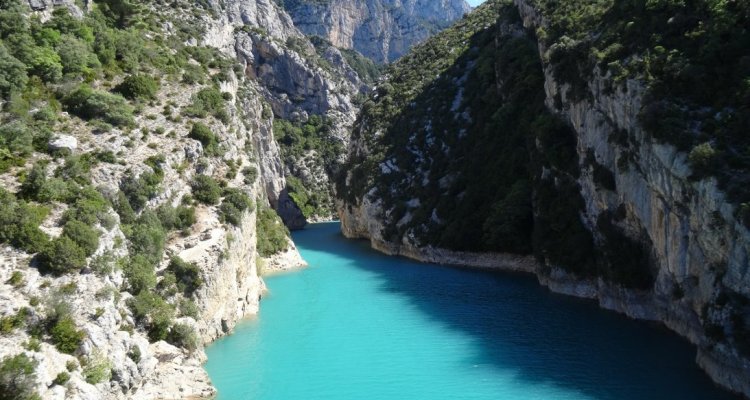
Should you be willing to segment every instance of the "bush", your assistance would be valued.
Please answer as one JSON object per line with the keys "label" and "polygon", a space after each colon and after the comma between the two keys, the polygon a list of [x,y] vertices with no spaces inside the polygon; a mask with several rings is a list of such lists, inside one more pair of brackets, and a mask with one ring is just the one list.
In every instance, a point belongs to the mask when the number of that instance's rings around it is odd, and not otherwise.
{"label": "bush", "polygon": [[53,381],[53,385],[65,385],[70,379],[70,375],[67,371],[63,371],[58,374],[57,375]]}
{"label": "bush", "polygon": [[688,158],[691,166],[697,174],[702,174],[706,172],[717,164],[716,160],[718,153],[710,143],[706,142],[696,146],[690,151]]}
{"label": "bush", "polygon": [[86,120],[95,119],[99,119],[116,126],[130,126],[134,124],[133,113],[133,108],[129,105],[123,97],[105,92],[92,89],[90,86],[82,85],[62,100],[70,112]]}
{"label": "bush", "polygon": [[97,229],[87,224],[77,220],[69,220],[65,225],[63,231],[63,235],[69,238],[79,246],[85,253],[86,257],[93,255],[99,246],[99,233]]}
{"label": "bush", "polygon": [[169,333],[169,329],[172,324],[174,316],[174,308],[169,304],[160,296],[150,291],[143,291],[134,297],[128,300],[127,305],[131,310],[137,322],[142,325],[147,329],[150,340],[153,342],[166,339]]}
{"label": "bush", "polygon": [[26,69],[26,65],[11,55],[3,43],[0,43],[0,96],[3,98],[8,98],[11,93],[21,91],[25,86],[28,80]]}
{"label": "bush", "polygon": [[91,52],[87,43],[71,35],[63,35],[57,47],[57,53],[59,54],[64,73],[78,76],[92,73],[92,68],[97,68],[101,65],[95,55]]}
{"label": "bush", "polygon": [[85,337],[84,331],[78,331],[74,320],[69,316],[64,316],[56,322],[50,331],[52,342],[59,351],[67,354],[71,354],[76,351]]}
{"label": "bush", "polygon": [[180,347],[192,352],[198,349],[201,345],[200,340],[194,329],[190,326],[185,324],[177,323],[171,329],[167,341],[175,346]]}
{"label": "bush", "polygon": [[52,272],[58,274],[62,274],[70,272],[78,272],[86,266],[86,251],[67,236],[62,236],[52,241],[50,245],[40,253],[40,261],[42,266]]}
{"label": "bush", "polygon": [[34,390],[36,377],[35,370],[37,366],[37,362],[24,354],[17,354],[19,355],[5,357],[0,363],[0,400],[23,400],[40,399]]}
{"label": "bush", "polygon": [[22,308],[21,310],[14,315],[5,316],[0,318],[0,334],[6,334],[11,333],[14,329],[18,329],[23,327],[26,323],[27,318],[30,314],[30,310],[26,308]]}
{"label": "bush", "polygon": [[48,211],[46,208],[31,205],[22,201],[17,201],[13,195],[0,188],[0,202],[3,206],[0,209],[0,243],[8,243],[14,246],[30,253],[37,253],[42,251],[48,246],[49,237],[38,228],[45,218]]}
{"label": "bush", "polygon": [[14,287],[19,287],[23,285],[24,283],[24,276],[22,272],[20,271],[14,271],[11,276],[7,282],[9,284]]}
{"label": "bush", "polygon": [[166,238],[166,232],[162,226],[158,217],[151,209],[143,212],[141,216],[136,223],[131,226],[127,236],[130,241],[130,249],[131,255],[142,255],[153,267],[161,261],[164,249]]}
{"label": "bush", "polygon": [[156,278],[154,266],[145,257],[136,254],[127,259],[122,261],[122,267],[124,275],[128,282],[129,290],[132,294],[136,295],[144,291],[148,291],[152,289],[156,286]]}
{"label": "bush", "polygon": [[194,301],[188,299],[182,298],[179,304],[179,310],[181,315],[186,317],[190,317],[197,320],[200,314],[200,311]]}
{"label": "bush", "polygon": [[139,346],[135,345],[133,345],[127,355],[128,357],[136,364],[140,362],[142,354]]}
{"label": "bush", "polygon": [[191,183],[191,186],[194,198],[200,202],[209,205],[214,205],[220,201],[221,189],[216,180],[209,176],[205,175],[197,175]]}
{"label": "bush", "polygon": [[215,154],[218,150],[218,142],[217,138],[213,133],[208,126],[200,122],[196,122],[193,126],[188,136],[189,138],[197,140],[202,144],[205,152],[210,155]]}
{"label": "bush", "polygon": [[159,84],[157,80],[147,75],[130,75],[124,79],[122,83],[115,87],[114,91],[129,99],[154,99],[159,89]]}
{"label": "bush", "polygon": [[169,231],[186,229],[192,226],[196,222],[195,214],[195,210],[193,207],[179,206],[175,208],[168,205],[161,205],[156,211],[163,228]]}
{"label": "bush", "polygon": [[258,175],[258,171],[256,167],[252,166],[250,166],[242,169],[242,173],[244,176],[244,183],[248,185],[250,185],[254,184],[256,180]]}
{"label": "bush", "polygon": [[225,100],[223,97],[221,92],[215,87],[203,88],[193,96],[192,103],[186,110],[187,114],[192,117],[205,118],[208,114],[212,115],[219,120],[226,123],[229,117],[225,105]]}
{"label": "bush", "polygon": [[85,186],[77,191],[72,205],[63,215],[64,220],[69,221],[74,219],[82,222],[86,224],[93,225],[107,217],[109,208],[109,202],[94,188],[90,186]]}
{"label": "bush", "polygon": [[203,281],[199,267],[193,263],[189,263],[176,256],[171,258],[171,259],[167,269],[173,272],[177,280],[177,287],[187,296],[191,296],[199,288],[203,285]]}
{"label": "bush", "polygon": [[223,222],[227,222],[235,226],[240,224],[242,216],[245,211],[254,207],[253,201],[245,193],[238,189],[225,189],[225,196],[220,207],[221,218]]}
{"label": "bush", "polygon": [[267,207],[263,207],[259,211],[256,222],[258,239],[257,240],[257,249],[260,255],[266,257],[276,254],[287,249],[288,245],[288,231],[278,215],[271,209]]}
{"label": "bush", "polygon": [[86,382],[93,385],[110,380],[112,372],[112,365],[109,360],[102,356],[98,356],[93,359],[89,360],[82,370],[82,374]]}
{"label": "bush", "polygon": [[[163,178],[163,174],[159,168],[154,172],[144,172],[138,177],[129,176],[124,179],[120,186],[122,192],[129,203],[131,210],[139,211],[145,206],[147,202],[158,194],[160,185]],[[118,204],[120,208],[124,204]]]}

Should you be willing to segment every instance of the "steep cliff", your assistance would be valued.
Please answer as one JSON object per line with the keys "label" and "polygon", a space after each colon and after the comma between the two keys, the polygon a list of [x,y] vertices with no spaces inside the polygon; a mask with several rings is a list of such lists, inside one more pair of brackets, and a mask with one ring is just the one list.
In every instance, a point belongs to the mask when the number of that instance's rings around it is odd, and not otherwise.
{"label": "steep cliff", "polygon": [[[337,188],[342,228],[346,236],[370,238],[374,248],[423,260],[534,272],[551,290],[598,300],[601,306],[639,318],[660,321],[698,345],[698,363],[721,385],[750,397],[750,363],[747,342],[750,321],[748,259],[750,244],[746,213],[747,192],[734,183],[747,180],[745,127],[747,123],[747,88],[742,83],[750,74],[740,48],[747,48],[749,10],[737,3],[703,2],[686,3],[653,2],[603,3],[590,7],[575,2],[520,1],[490,1],[454,26],[422,44],[386,72],[387,80],[377,87],[354,128],[348,164]],[[706,55],[723,53],[720,63]],[[730,29],[735,41],[725,40]]]}
{"label": "steep cliff", "polygon": [[291,18],[271,1],[145,2],[105,0],[78,7],[79,2],[7,1],[0,10],[0,120],[0,195],[3,205],[0,216],[0,357],[3,369],[2,394],[17,398],[73,399],[132,398],[209,398],[216,393],[201,365],[205,358],[202,345],[230,332],[239,319],[257,312],[263,289],[262,273],[304,265],[278,215],[294,228],[306,222],[290,196],[285,176],[289,171],[274,135],[275,120],[306,121],[313,115],[327,119],[332,135],[344,136],[357,111],[351,99],[365,87],[335,48],[321,54],[294,26]]}
{"label": "steep cliff", "polygon": [[419,43],[461,17],[471,9],[464,0],[362,0],[352,1],[342,0],[322,1],[300,0],[278,0],[293,18],[296,26],[308,35],[316,35],[327,39],[336,47],[355,50],[367,57],[380,63],[385,63],[396,60],[407,52],[414,44]]}

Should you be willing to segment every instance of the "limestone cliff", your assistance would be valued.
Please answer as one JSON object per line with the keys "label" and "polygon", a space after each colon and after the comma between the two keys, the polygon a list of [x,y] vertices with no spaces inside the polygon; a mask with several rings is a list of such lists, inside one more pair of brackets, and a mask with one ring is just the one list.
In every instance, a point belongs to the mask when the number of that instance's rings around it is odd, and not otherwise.
{"label": "limestone cliff", "polygon": [[[381,85],[358,121],[350,149],[351,170],[339,184],[341,226],[346,236],[369,238],[376,249],[427,261],[531,271],[551,290],[598,300],[601,306],[637,318],[660,321],[698,346],[697,362],[718,384],[750,397],[750,361],[746,343],[748,320],[750,233],[737,212],[741,208],[726,195],[715,177],[696,178],[695,156],[657,136],[643,125],[646,97],[653,104],[655,90],[646,77],[637,75],[616,77],[613,71],[600,68],[566,75],[565,68],[582,68],[586,58],[560,27],[549,22],[557,10],[543,1],[490,2],[468,17],[470,27],[460,23],[422,46],[387,73],[391,80]],[[407,70],[419,70],[428,54],[446,61],[404,86]],[[507,254],[535,254],[535,261]],[[497,24],[488,24],[492,14],[501,18]],[[551,31],[563,38],[556,42],[550,41]],[[587,77],[578,83],[573,75]],[[398,111],[388,115],[394,104]]]}
{"label": "limestone cliff", "polygon": [[294,20],[297,27],[307,34],[320,36],[327,39],[339,48],[353,49],[378,62],[385,63],[396,60],[404,54],[415,44],[420,42],[449,25],[453,21],[461,17],[471,9],[464,0],[360,0],[356,1],[338,0],[329,1],[283,0],[282,3]]}
{"label": "limestone cliff", "polygon": [[[25,210],[40,210],[43,220],[28,228],[44,236],[40,252],[21,249],[3,233],[0,255],[0,360],[23,354],[36,365],[29,383],[45,399],[159,398],[163,399],[210,398],[216,393],[201,364],[206,360],[202,346],[231,331],[238,321],[257,312],[264,289],[262,273],[305,265],[272,208],[292,227],[304,226],[305,220],[287,192],[287,167],[283,162],[273,128],[275,119],[305,120],[311,115],[326,115],[337,135],[344,138],[356,112],[351,99],[364,88],[358,76],[334,50],[322,55],[294,26],[290,17],[270,0],[244,0],[195,4],[191,2],[146,2],[108,20],[99,3],[80,9],[72,2],[18,2],[13,15],[38,15],[41,23],[55,27],[62,18],[71,26],[85,26],[87,16],[109,26],[96,34],[131,35],[118,46],[134,42],[150,53],[129,66],[126,52],[115,56],[106,75],[98,62],[90,61],[87,79],[66,76],[62,94],[48,92],[65,101],[78,84],[119,108],[122,119],[81,112],[65,102],[65,113],[32,96],[29,116],[41,108],[52,113],[43,128],[51,131],[42,144],[1,167],[2,195]],[[60,260],[55,274],[46,269],[46,242],[67,243],[75,213],[83,213],[90,203],[76,202],[81,195],[91,196],[101,209],[90,221],[89,241],[97,248],[81,260],[78,244],[72,244],[73,259]],[[151,92],[140,99],[119,96],[125,80],[138,77]],[[63,319],[74,337],[73,346],[61,344],[52,327]],[[22,122],[5,108],[8,100],[3,96],[2,136]],[[81,30],[83,39],[70,39],[82,51],[92,51],[94,39]],[[32,191],[24,180],[31,168],[38,186]],[[149,21],[127,30],[118,28],[140,18]],[[40,195],[54,191],[54,201]],[[2,213],[3,222],[15,216]]]}

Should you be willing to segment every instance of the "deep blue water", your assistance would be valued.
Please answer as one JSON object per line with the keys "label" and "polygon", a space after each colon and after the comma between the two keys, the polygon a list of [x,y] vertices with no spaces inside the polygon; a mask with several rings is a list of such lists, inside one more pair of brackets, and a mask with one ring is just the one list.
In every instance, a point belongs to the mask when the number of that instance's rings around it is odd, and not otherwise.
{"label": "deep blue water", "polygon": [[422,264],[380,254],[368,248],[367,242],[346,240],[340,235],[338,223],[314,225],[293,235],[309,269],[266,279],[271,293],[264,298],[258,318],[241,323],[233,334],[209,346],[206,369],[219,391],[219,400],[260,399],[348,399],[547,399],[562,400],[577,399],[646,400],[736,399],[713,385],[694,363],[695,351],[686,341],[657,325],[633,320],[599,309],[594,303],[551,293],[539,286],[533,277],[503,273],[491,273]]}

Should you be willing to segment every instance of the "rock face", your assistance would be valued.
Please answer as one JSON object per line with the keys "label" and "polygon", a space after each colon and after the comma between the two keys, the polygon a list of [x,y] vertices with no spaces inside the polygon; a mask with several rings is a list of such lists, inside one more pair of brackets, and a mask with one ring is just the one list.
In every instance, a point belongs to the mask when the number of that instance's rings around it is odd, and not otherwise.
{"label": "rock face", "polygon": [[320,36],[327,39],[337,47],[356,50],[365,56],[381,63],[389,62],[397,59],[407,52],[410,48],[461,17],[471,9],[464,0],[335,0],[322,2],[309,0],[285,0],[284,5],[294,20],[297,27],[307,34]]}
{"label": "rock face", "polygon": [[[450,252],[425,242],[460,223],[441,207],[422,209],[426,199],[448,193],[454,182],[471,181],[472,177],[446,174],[439,166],[438,148],[455,159],[459,144],[480,133],[471,130],[478,111],[463,108],[474,75],[466,71],[469,84],[459,74],[444,81],[453,83],[446,104],[435,101],[429,90],[440,83],[425,84],[424,94],[406,103],[410,109],[428,108],[424,114],[408,114],[412,120],[427,115],[421,126],[402,127],[400,136],[365,113],[355,130],[349,156],[363,164],[377,163],[369,169],[354,169],[339,188],[339,212],[345,236],[370,239],[373,247],[390,254],[398,254],[426,261],[531,271],[551,290],[576,296],[597,299],[602,307],[622,312],[634,318],[660,321],[698,346],[697,363],[720,385],[750,397],[750,356],[743,345],[749,313],[745,305],[750,297],[750,231],[736,218],[736,209],[712,178],[694,180],[686,152],[656,140],[642,126],[639,118],[647,89],[643,79],[631,78],[612,84],[612,77],[596,69],[585,84],[586,96],[573,96],[570,84],[558,81],[555,74],[556,64],[550,61],[550,50],[528,32],[544,32],[549,23],[532,1],[515,0],[512,9],[500,7],[510,15],[495,27],[496,46],[529,37],[543,62],[529,78],[541,80],[542,98],[548,111],[568,127],[555,132],[561,138],[567,128],[575,135],[570,147],[574,161],[570,168],[544,160],[550,154],[542,136],[529,144],[534,231],[549,225],[539,204],[549,187],[543,182],[553,182],[558,204],[581,195],[574,212],[587,233],[595,271],[612,271],[616,263],[629,258],[628,268],[635,268],[649,277],[646,285],[618,280],[605,272],[577,271],[544,251],[535,251],[541,263],[506,262],[509,256],[486,253],[496,264],[478,259],[475,252],[463,253]],[[514,96],[506,90],[514,76],[504,69],[503,54],[497,49],[495,93],[507,104]],[[437,129],[439,117],[433,110],[450,110],[465,121],[455,128],[461,141],[453,141],[451,131],[441,135]],[[412,187],[424,187],[429,194],[403,200],[397,196]],[[551,239],[534,232],[535,247]],[[630,251],[617,253],[615,244],[631,243]],[[458,59],[455,65],[465,69],[475,65]],[[406,146],[411,155],[389,150]],[[555,152],[563,154],[564,144],[558,142]],[[468,198],[466,192],[454,191],[458,197]],[[371,157],[386,148],[383,158]],[[488,224],[473,229],[487,231]],[[383,97],[386,90],[380,89],[376,95]],[[625,269],[629,275],[637,270]]]}
{"label": "rock face", "polygon": [[[225,7],[222,2],[211,2],[213,8],[221,17],[207,22],[208,26],[205,43],[235,55],[243,65],[245,74],[259,84],[257,88],[264,98],[262,113],[283,120],[304,123],[311,115],[322,116],[331,122],[334,139],[348,144],[349,132],[359,109],[354,103],[355,95],[368,90],[366,86],[334,47],[321,54],[297,28],[290,17],[271,0],[229,1]],[[264,149],[260,169],[261,179],[268,189],[270,202],[290,229],[302,229],[306,221],[299,208],[284,191],[286,187],[285,175],[306,176],[305,183],[309,186],[317,186],[329,191],[328,175],[324,170],[307,168],[305,164],[288,165],[281,161],[279,148],[273,139],[273,118],[266,124],[257,128],[263,133],[258,139],[257,146]],[[308,157],[317,158],[313,152]]]}

